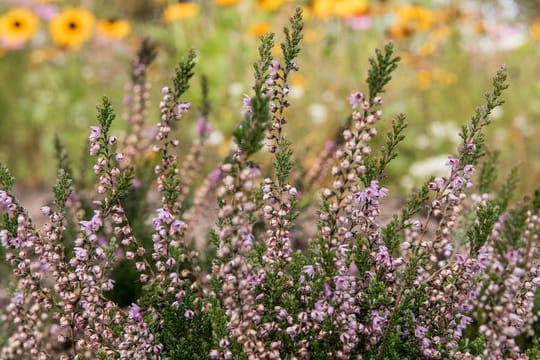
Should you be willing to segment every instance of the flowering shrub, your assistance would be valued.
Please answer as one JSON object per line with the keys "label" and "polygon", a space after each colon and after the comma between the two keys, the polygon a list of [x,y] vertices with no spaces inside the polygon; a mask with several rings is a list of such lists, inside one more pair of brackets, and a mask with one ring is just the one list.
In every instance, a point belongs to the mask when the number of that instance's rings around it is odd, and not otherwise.
{"label": "flowering shrub", "polygon": [[[534,301],[540,279],[538,246],[540,230],[540,191],[512,206],[510,200],[517,181],[515,171],[499,186],[495,160],[486,156],[483,130],[490,122],[490,111],[504,103],[500,95],[507,88],[504,68],[495,75],[492,90],[461,130],[461,146],[447,161],[448,175],[431,179],[407,197],[405,206],[386,221],[380,218],[390,191],[384,187],[386,168],[397,155],[397,147],[404,138],[405,116],[396,115],[383,148],[373,150],[369,143],[377,134],[377,124],[384,120],[381,96],[399,60],[389,44],[370,60],[366,91],[350,95],[351,116],[338,141],[322,150],[319,163],[306,171],[294,157],[292,142],[286,135],[289,77],[300,68],[297,64],[303,25],[299,9],[284,30],[281,61],[273,58],[274,34],[262,35],[252,94],[244,100],[244,117],[234,133],[235,147],[198,188],[191,190],[202,167],[206,140],[211,130],[208,121],[210,110],[205,79],[197,135],[186,157],[179,162],[174,130],[192,106],[182,100],[194,74],[195,53],[190,51],[177,67],[171,85],[162,89],[158,124],[151,143],[144,138],[149,102],[146,72],[155,55],[152,43],[144,42],[134,63],[127,98],[129,131],[122,141],[109,132],[116,113],[107,97],[98,108],[98,124],[92,127],[88,138],[97,184],[94,196],[84,187],[86,176],[76,176],[62,145],[57,143],[59,168],[53,204],[40,210],[49,219],[39,230],[12,192],[14,180],[5,167],[0,167],[1,245],[14,276],[10,301],[4,310],[1,358],[48,358],[195,359],[366,358],[370,359],[439,358],[539,358],[540,348],[533,341],[538,310]],[[300,221],[302,213],[310,212],[309,193],[320,193],[316,222]],[[253,157],[266,145],[272,159],[272,169],[262,169]],[[197,254],[194,228],[208,235],[206,254]],[[118,293],[134,273],[140,287],[132,291],[130,300]],[[145,171],[154,164],[157,199]],[[158,154],[157,164],[142,156],[149,146]],[[316,189],[328,172],[332,179],[330,188]],[[214,212],[217,207],[215,226],[205,227]]]}

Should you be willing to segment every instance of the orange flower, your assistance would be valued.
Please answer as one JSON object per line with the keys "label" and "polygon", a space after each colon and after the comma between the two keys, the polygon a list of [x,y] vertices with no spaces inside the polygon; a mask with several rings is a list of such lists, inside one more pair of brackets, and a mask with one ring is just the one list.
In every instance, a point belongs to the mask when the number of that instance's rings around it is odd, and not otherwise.
{"label": "orange flower", "polygon": [[539,40],[540,38],[540,19],[537,20],[535,20],[531,25],[530,30],[531,36],[534,38],[532,39]]}
{"label": "orange flower", "polygon": [[125,20],[121,20],[117,19],[110,18],[112,19],[100,20],[97,25],[97,29],[100,34],[108,38],[115,39],[121,39],[125,37],[130,33],[131,29],[130,23]]}
{"label": "orange flower", "polygon": [[233,6],[238,4],[240,0],[214,0],[214,3],[218,6]]}
{"label": "orange flower", "polygon": [[263,35],[269,32],[270,28],[270,24],[261,22],[253,25],[249,27],[248,32],[254,37],[258,37]]}
{"label": "orange flower", "polygon": [[276,11],[286,3],[289,1],[287,0],[258,0],[258,6],[261,10],[270,11]]}
{"label": "orange flower", "polygon": [[33,12],[25,8],[20,7],[18,8],[14,8],[3,15],[0,19],[0,41],[1,39],[6,47],[16,47],[23,44],[34,36],[38,29],[39,25],[39,20]]}
{"label": "orange flower", "polygon": [[73,48],[78,48],[91,37],[93,31],[94,19],[93,15],[87,10],[83,8],[67,8],[51,20],[49,28],[53,41],[58,45]]}
{"label": "orange flower", "polygon": [[165,10],[163,14],[163,19],[166,23],[170,23],[176,21],[194,17],[198,14],[200,9],[198,4],[189,2],[185,3],[178,3],[168,6]]}

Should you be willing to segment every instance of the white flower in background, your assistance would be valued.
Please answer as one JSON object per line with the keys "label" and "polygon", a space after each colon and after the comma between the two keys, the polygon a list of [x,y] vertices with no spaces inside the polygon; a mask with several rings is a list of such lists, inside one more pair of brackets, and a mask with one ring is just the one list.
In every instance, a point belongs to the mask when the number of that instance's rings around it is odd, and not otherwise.
{"label": "white flower in background", "polygon": [[440,141],[447,140],[455,144],[459,144],[461,140],[459,136],[460,129],[455,123],[451,122],[432,122],[430,125],[428,130],[430,135],[431,140],[436,140]]}
{"label": "white flower in background", "polygon": [[224,138],[222,133],[220,131],[214,130],[209,136],[207,141],[209,145],[218,145],[222,143]]}
{"label": "white flower in background", "polygon": [[493,120],[497,120],[501,118],[504,114],[504,110],[499,106],[492,110],[491,114],[490,115],[490,119]]}
{"label": "white flower in background", "polygon": [[322,123],[326,120],[328,113],[328,111],[325,105],[318,103],[312,103],[308,108],[309,113],[312,121],[314,124],[318,124]]}
{"label": "white flower in background", "polygon": [[418,161],[412,164],[409,171],[410,175],[416,179],[421,179],[423,180],[431,176],[443,176],[448,174],[448,168],[445,164],[447,163],[448,159],[448,155],[441,155],[429,158],[424,160]]}
{"label": "white flower in background", "polygon": [[244,91],[243,86],[241,83],[236,82],[230,84],[228,90],[229,94],[233,96],[238,96],[242,95],[243,91]]}
{"label": "white flower in background", "polygon": [[416,136],[415,143],[416,147],[420,150],[424,150],[427,149],[430,144],[430,137],[424,134],[419,134],[421,135]]}
{"label": "white flower in background", "polygon": [[297,99],[301,98],[304,94],[305,92],[304,88],[300,86],[292,85],[290,88],[290,90],[289,95],[291,99]]}

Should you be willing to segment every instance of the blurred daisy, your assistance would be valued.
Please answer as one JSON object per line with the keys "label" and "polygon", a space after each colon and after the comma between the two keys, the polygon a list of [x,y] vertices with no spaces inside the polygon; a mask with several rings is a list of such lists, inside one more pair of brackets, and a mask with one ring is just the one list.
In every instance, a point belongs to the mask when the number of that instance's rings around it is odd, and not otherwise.
{"label": "blurred daisy", "polygon": [[341,17],[347,17],[358,16],[366,14],[368,10],[368,5],[367,0],[334,0],[333,8],[333,12],[336,16]]}
{"label": "blurred daisy", "polygon": [[415,5],[411,5],[409,6],[405,6],[399,9],[397,13],[398,18],[400,23],[409,25],[416,31],[422,32],[428,30],[432,25],[434,20],[434,16],[432,12],[428,9],[421,6]]}
{"label": "blurred daisy", "polygon": [[239,0],[214,0],[214,3],[219,6],[231,6],[236,5],[241,1]]}
{"label": "blurred daisy", "polygon": [[99,33],[103,36],[107,38],[114,39],[121,39],[126,37],[131,31],[131,27],[128,21],[112,18],[104,20],[100,20],[97,25],[97,29]]}
{"label": "blurred daisy", "polygon": [[530,33],[533,39],[538,40],[540,39],[540,19],[536,19],[531,25],[530,29]]}
{"label": "blurred daisy", "polygon": [[258,0],[258,7],[262,10],[269,11],[273,11],[277,10],[286,3],[289,1],[287,0]]}
{"label": "blurred daisy", "polygon": [[308,107],[308,111],[310,115],[311,119],[314,124],[318,124],[322,123],[327,119],[328,111],[325,105],[318,103],[313,103]]}
{"label": "blurred daisy", "polygon": [[78,48],[91,37],[93,30],[94,18],[91,12],[83,8],[67,8],[52,19],[49,26],[49,30],[53,40],[56,44],[65,47],[74,48]]}
{"label": "blurred daisy", "polygon": [[25,8],[20,7],[18,8],[14,8],[3,15],[0,19],[0,39],[3,47],[8,48],[16,48],[21,46],[33,37],[37,31],[39,26],[39,19],[33,12]]}
{"label": "blurred daisy", "polygon": [[199,13],[200,9],[198,4],[190,2],[184,2],[166,6],[168,7],[164,10],[163,17],[164,22],[169,23],[176,21],[194,17]]}
{"label": "blurred daisy", "polygon": [[248,31],[250,35],[254,37],[258,37],[263,35],[269,32],[271,26],[267,23],[258,23],[249,27]]}

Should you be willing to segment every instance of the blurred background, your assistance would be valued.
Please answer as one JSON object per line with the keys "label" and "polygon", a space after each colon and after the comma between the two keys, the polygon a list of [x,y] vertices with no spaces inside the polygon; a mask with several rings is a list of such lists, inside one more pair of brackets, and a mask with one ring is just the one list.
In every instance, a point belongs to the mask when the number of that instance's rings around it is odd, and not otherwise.
{"label": "blurred background", "polygon": [[[471,1],[467,0],[398,1],[354,0],[206,0],[180,1],[146,0],[0,0],[0,162],[6,163],[26,188],[40,188],[53,183],[56,171],[54,136],[58,134],[75,163],[87,152],[85,145],[89,126],[95,124],[95,108],[103,94],[110,97],[119,115],[113,131],[121,136],[127,125],[122,121],[124,86],[129,81],[131,60],[143,38],[149,37],[158,44],[158,57],[150,69],[152,107],[150,118],[157,123],[160,88],[167,84],[177,61],[190,48],[196,49],[198,56],[197,74],[208,76],[212,112],[209,120],[215,130],[210,139],[210,166],[229,152],[231,132],[242,116],[242,97],[249,92],[253,77],[251,64],[257,59],[257,38],[267,31],[276,32],[282,40],[281,30],[296,5],[303,6],[306,22],[304,43],[299,63],[300,71],[291,78],[291,103],[287,131],[299,158],[308,164],[314,160],[351,111],[346,97],[353,91],[364,90],[369,55],[392,40],[402,61],[384,97],[386,118],[405,112],[409,124],[400,157],[392,165],[389,181],[393,187],[407,189],[428,176],[444,170],[445,157],[455,149],[461,124],[468,120],[490,86],[492,77],[502,63],[509,69],[511,88],[506,94],[507,103],[493,115],[493,123],[488,132],[489,149],[499,151],[505,170],[517,164],[523,169],[520,187],[530,191],[540,180],[540,0]],[[178,128],[178,136],[186,143],[195,135],[197,111]],[[200,100],[200,85],[196,78],[187,98],[198,107]]]}

